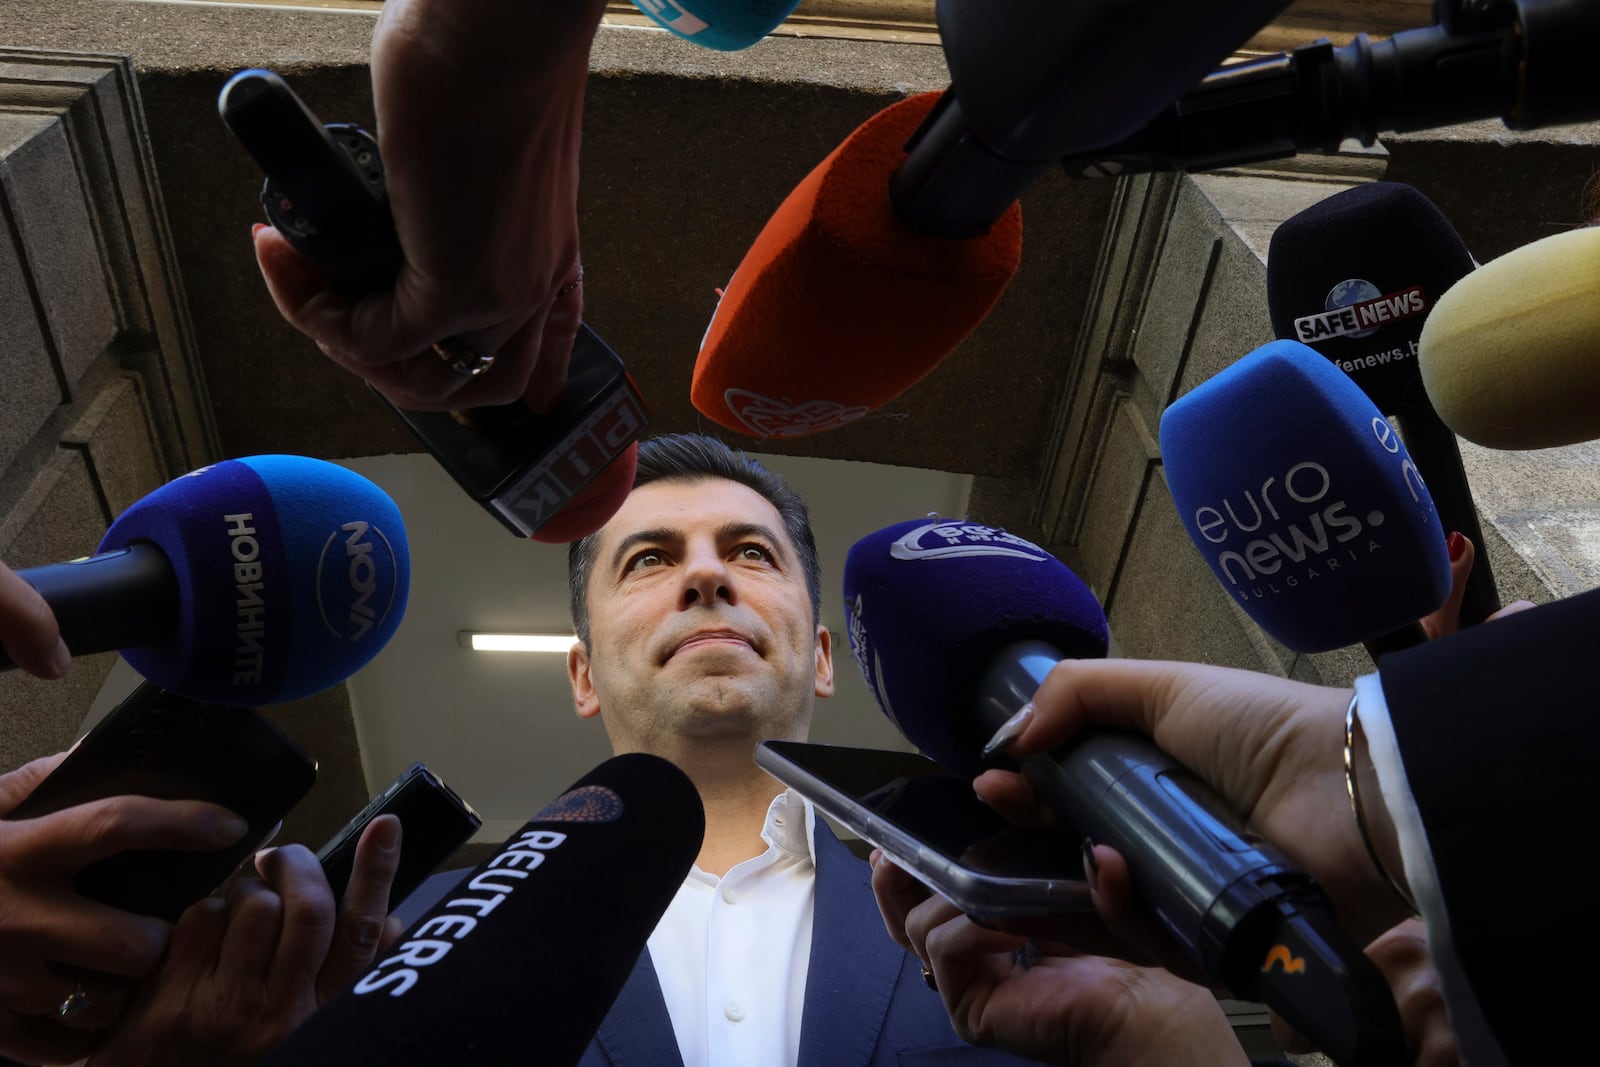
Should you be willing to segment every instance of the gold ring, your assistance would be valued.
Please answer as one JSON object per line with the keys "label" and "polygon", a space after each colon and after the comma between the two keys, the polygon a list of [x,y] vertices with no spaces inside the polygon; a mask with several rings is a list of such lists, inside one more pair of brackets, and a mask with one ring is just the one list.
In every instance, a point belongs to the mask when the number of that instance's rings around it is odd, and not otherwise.
{"label": "gold ring", "polygon": [[473,349],[458,339],[451,338],[432,344],[432,351],[454,371],[469,377],[477,377],[491,368],[495,361],[495,355]]}
{"label": "gold ring", "polygon": [[90,996],[84,992],[81,978],[76,981],[74,991],[67,996],[60,1004],[58,1010],[58,1017],[65,1022],[69,1022],[83,1015],[90,1007]]}
{"label": "gold ring", "polygon": [[581,258],[577,264],[577,273],[574,279],[555,292],[555,299],[560,299],[575,290],[584,280],[584,267]]}

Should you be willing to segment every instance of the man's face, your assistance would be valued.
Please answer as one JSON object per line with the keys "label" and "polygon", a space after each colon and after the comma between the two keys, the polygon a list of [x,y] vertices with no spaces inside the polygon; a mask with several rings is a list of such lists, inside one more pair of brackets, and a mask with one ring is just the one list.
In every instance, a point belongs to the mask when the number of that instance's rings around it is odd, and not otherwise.
{"label": "man's face", "polygon": [[721,479],[654,481],[635,490],[600,533],[594,567],[588,579],[589,642],[569,654],[569,672],[579,715],[601,714],[615,752],[646,751],[669,755],[695,739],[805,738],[814,697],[832,695],[833,681],[828,630],[814,623],[802,565],[774,506],[749,487]]}

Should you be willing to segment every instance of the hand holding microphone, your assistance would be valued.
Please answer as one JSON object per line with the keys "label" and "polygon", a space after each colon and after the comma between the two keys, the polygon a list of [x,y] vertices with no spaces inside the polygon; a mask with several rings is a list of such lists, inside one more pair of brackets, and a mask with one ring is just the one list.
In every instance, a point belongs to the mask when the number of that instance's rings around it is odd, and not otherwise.
{"label": "hand holding microphone", "polygon": [[[392,284],[357,298],[340,292],[275,230],[258,231],[254,247],[269,288],[284,317],[344,367],[367,379],[403,408],[441,410],[525,400],[534,411],[548,411],[560,396],[582,305],[576,208],[579,148],[589,45],[605,5],[593,0],[518,5],[484,0],[398,0],[385,5],[374,33],[371,64],[375,105],[403,262]],[[453,371],[430,346],[450,338],[458,353],[494,357],[494,373],[471,378]]]}

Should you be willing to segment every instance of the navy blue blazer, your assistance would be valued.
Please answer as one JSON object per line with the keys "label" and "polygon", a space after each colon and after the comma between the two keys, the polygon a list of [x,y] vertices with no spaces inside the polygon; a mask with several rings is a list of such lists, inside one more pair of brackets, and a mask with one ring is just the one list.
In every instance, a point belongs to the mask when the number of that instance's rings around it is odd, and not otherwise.
{"label": "navy blue blazer", "polygon": [[[888,938],[870,886],[870,867],[850,852],[818,817],[815,828],[816,880],[812,943],[802,1016],[798,1067],[1012,1067],[1030,1062],[997,1050],[971,1047],[955,1034],[941,1000],[923,981],[919,962]],[[684,1067],[650,953],[646,948],[580,1062],[580,1067]],[[468,873],[452,870],[429,879],[395,911],[408,927]]]}

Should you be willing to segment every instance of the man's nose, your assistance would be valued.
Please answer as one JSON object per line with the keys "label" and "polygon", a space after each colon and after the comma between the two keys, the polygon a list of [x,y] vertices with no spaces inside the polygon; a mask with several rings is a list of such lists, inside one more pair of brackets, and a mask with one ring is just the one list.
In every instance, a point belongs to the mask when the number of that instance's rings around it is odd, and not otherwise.
{"label": "man's nose", "polygon": [[720,600],[731,604],[736,601],[732,573],[724,559],[714,546],[700,546],[691,548],[682,568],[682,593],[680,607],[687,608],[695,604],[712,605]]}

